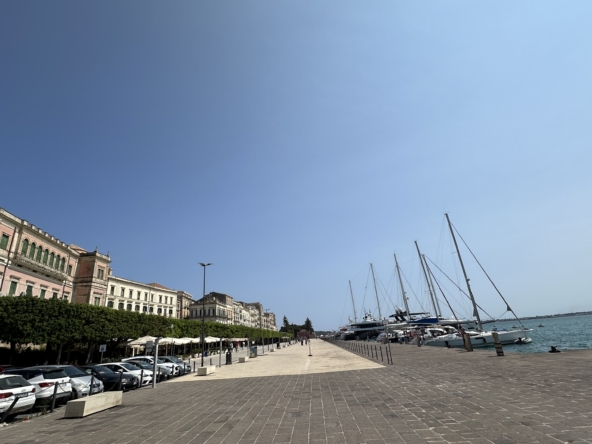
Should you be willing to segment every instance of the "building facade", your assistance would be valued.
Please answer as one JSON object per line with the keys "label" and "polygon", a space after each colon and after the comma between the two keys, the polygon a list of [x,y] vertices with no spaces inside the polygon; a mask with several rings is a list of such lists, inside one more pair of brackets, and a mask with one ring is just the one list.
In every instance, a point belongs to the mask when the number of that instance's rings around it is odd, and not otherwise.
{"label": "building facade", "polygon": [[189,308],[193,301],[192,297],[189,293],[179,290],[177,293],[177,314],[179,319],[188,319],[190,316],[190,310]]}
{"label": "building facade", "polygon": [[146,314],[152,314],[167,317],[177,317],[177,291],[168,288],[156,283],[144,284],[120,277],[110,276],[107,283],[108,288],[108,292],[105,306],[119,310],[133,311]]}
{"label": "building facade", "polygon": [[202,319],[202,316],[208,322],[216,322],[224,324],[233,324],[233,315],[234,311],[233,304],[233,299],[231,296],[220,293],[212,292],[192,303],[189,308],[191,319]]}

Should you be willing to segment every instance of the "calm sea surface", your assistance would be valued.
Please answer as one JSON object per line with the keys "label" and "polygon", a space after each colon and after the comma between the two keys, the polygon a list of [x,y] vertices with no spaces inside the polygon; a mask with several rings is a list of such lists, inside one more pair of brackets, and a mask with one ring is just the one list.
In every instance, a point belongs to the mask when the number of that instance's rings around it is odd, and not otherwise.
{"label": "calm sea surface", "polygon": [[[592,348],[592,315],[583,315],[581,316],[571,316],[548,318],[541,318],[533,320],[525,320],[521,321],[524,326],[533,330],[529,335],[533,341],[529,344],[519,345],[515,344],[503,346],[504,351],[510,353],[530,353],[549,352],[551,345],[555,345],[560,350],[587,349]],[[500,329],[505,328],[509,329],[513,326],[521,327],[518,321],[495,322],[495,325]],[[485,328],[489,331],[492,327],[492,324],[488,324]],[[541,323],[545,327],[538,327]]]}

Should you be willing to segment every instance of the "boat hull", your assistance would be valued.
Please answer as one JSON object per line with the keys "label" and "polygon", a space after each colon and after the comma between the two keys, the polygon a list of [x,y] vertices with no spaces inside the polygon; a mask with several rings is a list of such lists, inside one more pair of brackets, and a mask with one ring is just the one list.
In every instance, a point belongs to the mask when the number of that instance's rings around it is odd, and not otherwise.
{"label": "boat hull", "polygon": [[[459,336],[455,334],[453,335],[445,335],[440,337],[425,341],[424,345],[428,346],[445,347],[464,347],[464,340]],[[500,342],[502,345],[515,343],[515,341],[521,338],[528,338],[528,333],[532,330],[526,329],[525,330],[497,331]],[[478,334],[471,334],[470,339],[473,347],[478,347],[493,346],[494,342],[492,332],[485,332]]]}

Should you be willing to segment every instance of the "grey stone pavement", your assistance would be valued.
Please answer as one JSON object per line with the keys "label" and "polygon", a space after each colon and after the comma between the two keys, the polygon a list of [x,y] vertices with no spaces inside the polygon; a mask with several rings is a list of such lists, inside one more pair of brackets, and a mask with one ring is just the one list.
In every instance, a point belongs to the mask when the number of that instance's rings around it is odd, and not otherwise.
{"label": "grey stone pavement", "polygon": [[[354,343],[328,344],[316,339],[311,357],[307,347],[294,346],[261,356],[247,363],[223,367],[217,371],[218,378],[189,376],[157,385],[156,389],[142,389],[124,394],[124,405],[80,419],[62,419],[63,411],[0,428],[0,444],[165,443],[266,443],[270,444],[339,443],[371,444],[386,443],[491,443],[500,444],[523,443],[592,443],[592,349],[554,354],[513,354],[498,358],[493,350],[466,351],[391,344],[394,365],[387,365],[383,344],[383,362],[377,345],[378,359],[367,359],[348,350]],[[234,371],[234,378],[219,376]]]}

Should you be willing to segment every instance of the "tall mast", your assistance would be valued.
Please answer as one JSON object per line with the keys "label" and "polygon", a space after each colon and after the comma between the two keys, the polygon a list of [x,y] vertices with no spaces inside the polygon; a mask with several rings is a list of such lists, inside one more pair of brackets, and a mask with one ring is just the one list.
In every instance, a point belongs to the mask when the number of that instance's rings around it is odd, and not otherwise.
{"label": "tall mast", "polygon": [[434,284],[433,285],[432,274],[428,265],[425,255],[422,255],[425,266],[428,272],[428,276],[430,285],[435,296],[436,307],[437,311],[436,315],[441,317],[443,315],[442,314]]}
{"label": "tall mast", "polygon": [[483,327],[480,318],[477,307],[470,285],[462,259],[460,253],[451,223],[449,218],[448,213],[445,213],[446,218],[457,253],[466,283],[469,294],[474,310],[473,314],[477,321],[478,326],[481,331],[483,331]]}
{"label": "tall mast", "polygon": [[353,309],[354,313],[354,321],[357,322],[357,316],[354,299],[353,294],[352,286],[351,285],[351,281],[347,281],[349,282],[350,291],[352,302]]}
{"label": "tall mast", "polygon": [[432,305],[434,309],[436,317],[440,316],[439,315],[431,285],[430,284],[423,259],[423,258],[419,249],[417,241],[414,241],[415,243],[418,254],[426,282],[432,303]]}
{"label": "tall mast", "polygon": [[375,292],[378,309],[379,315],[379,320],[381,320],[382,319],[380,306],[379,299],[377,291],[376,283],[375,278],[374,271],[372,263],[370,263],[373,279]]}
{"label": "tall mast", "polygon": [[395,263],[398,276],[402,293],[402,295],[406,311],[406,314],[409,320],[411,319],[410,313],[408,305],[408,302],[401,277],[400,271],[398,263],[396,256],[396,254],[394,254]]}

